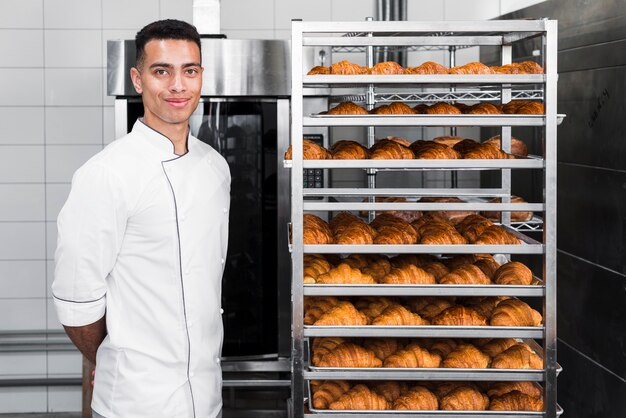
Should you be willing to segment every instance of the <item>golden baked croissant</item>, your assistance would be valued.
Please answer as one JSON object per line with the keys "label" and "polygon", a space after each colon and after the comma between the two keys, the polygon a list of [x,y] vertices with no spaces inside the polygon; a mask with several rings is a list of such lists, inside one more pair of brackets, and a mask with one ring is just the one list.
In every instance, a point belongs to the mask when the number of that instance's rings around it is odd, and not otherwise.
{"label": "golden baked croissant", "polygon": [[392,257],[390,261],[393,267],[402,267],[408,265],[414,265],[420,267],[432,262],[436,262],[438,260],[435,256],[424,254],[399,254],[399,255]]}
{"label": "golden baked croissant", "polygon": [[441,358],[444,359],[453,351],[457,348],[458,344],[458,340],[454,339],[446,338],[438,339],[431,344],[428,350],[432,353],[440,355]]}
{"label": "golden baked croissant", "polygon": [[368,255],[362,254],[352,254],[340,261],[349,265],[354,268],[362,269],[368,266],[370,262]]}
{"label": "golden baked croissant", "polygon": [[429,245],[454,245],[465,244],[467,243],[466,239],[462,236],[452,227],[445,226],[441,224],[424,225],[419,231],[420,237],[419,243]]}
{"label": "golden baked croissant", "polygon": [[401,346],[400,341],[396,338],[372,338],[368,339],[365,339],[363,343],[363,347],[371,351],[382,361],[383,361],[389,356],[397,351]]}
{"label": "golden baked croissant", "polygon": [[473,105],[463,109],[463,114],[502,114],[501,110],[494,105],[490,103],[479,103],[477,104]]}
{"label": "golden baked croissant", "polygon": [[[315,160],[330,159],[331,157],[330,152],[315,142],[307,139],[303,139],[303,160]],[[284,156],[284,160],[292,160],[292,146],[289,146]]]}
{"label": "golden baked croissant", "polygon": [[335,235],[335,243],[342,245],[365,245],[374,243],[374,237],[379,234],[366,224],[356,224]]}
{"label": "golden baked croissant", "polygon": [[396,62],[390,61],[385,62],[381,62],[376,64],[368,70],[369,74],[378,75],[389,75],[404,74],[404,69],[401,65]]}
{"label": "golden baked croissant", "polygon": [[423,386],[414,386],[405,394],[400,397],[394,402],[393,401],[392,409],[397,410],[437,410],[439,406],[438,398],[429,390]]}
{"label": "golden baked croissant", "polygon": [[452,148],[454,145],[463,140],[463,138],[458,136],[440,136],[432,139],[433,142],[448,146],[448,147]]}
{"label": "golden baked croissant", "polygon": [[392,268],[390,262],[387,257],[382,256],[378,256],[372,255],[371,262],[367,266],[362,269],[363,273],[368,274],[372,276],[376,282],[381,282],[384,276],[390,273]]}
{"label": "golden baked croissant", "polygon": [[492,363],[492,367],[498,369],[543,369],[543,359],[536,353],[525,343],[517,343],[494,357]]}
{"label": "golden baked croissant", "polygon": [[490,356],[491,357],[495,357],[499,354],[518,343],[517,339],[509,338],[497,338],[491,340],[485,344],[480,347],[481,351]]}
{"label": "golden baked croissant", "polygon": [[340,345],[347,341],[340,337],[319,337],[312,340],[311,349],[312,356],[311,359],[311,365],[318,365],[324,356],[335,349]]}
{"label": "golden baked croissant", "polygon": [[[511,137],[511,154],[520,157],[528,157],[528,148],[524,142],[514,137]],[[501,150],[501,142],[500,135],[495,135],[482,143],[491,144],[497,148]]]}
{"label": "golden baked croissant", "polygon": [[339,303],[328,311],[322,314],[321,317],[312,325],[321,326],[333,326],[352,325],[356,326],[361,325],[367,325],[369,321],[366,315],[358,311],[350,302],[345,301]]}
{"label": "golden baked croissant", "polygon": [[375,218],[370,224],[378,233],[374,241],[377,244],[415,244],[417,240],[417,232],[409,223],[399,218],[387,213],[383,213]]}
{"label": "golden baked croissant", "polygon": [[324,355],[316,366],[323,367],[350,368],[367,368],[382,367],[382,361],[374,355],[374,353],[356,344],[349,342],[344,342],[329,352]]}
{"label": "golden baked croissant", "polygon": [[487,368],[491,360],[490,357],[471,344],[462,344],[450,353],[448,355],[444,360],[441,367],[448,368]]}
{"label": "golden baked croissant", "polygon": [[515,245],[520,244],[520,240],[514,235],[503,228],[496,225],[488,226],[473,243],[475,244],[488,245]]}
{"label": "golden baked croissant", "polygon": [[525,285],[530,285],[533,280],[533,275],[531,270],[523,264],[515,261],[511,261],[500,266],[494,273],[494,282],[498,284]]}
{"label": "golden baked croissant", "polygon": [[352,213],[343,211],[334,216],[330,221],[329,225],[333,234],[341,233],[350,228],[355,224],[365,224],[365,222],[353,214]]}
{"label": "golden baked croissant", "polygon": [[338,159],[361,160],[368,158],[368,152],[367,148],[355,141],[349,140],[341,140],[336,142],[332,145],[330,150],[333,159]]}
{"label": "golden baked croissant", "polygon": [[425,114],[461,114],[461,112],[458,108],[453,105],[444,102],[440,102],[432,105],[425,109]]}
{"label": "golden baked croissant", "polygon": [[470,382],[456,381],[443,381],[445,382],[434,383],[432,387],[435,394],[439,399],[443,398],[446,395],[456,389],[463,388],[470,388],[475,390],[480,391],[478,387],[474,383]]}
{"label": "golden baked croissant", "polygon": [[426,111],[430,106],[426,104],[422,103],[414,106],[413,109],[415,110],[416,114],[424,114],[428,113]]}
{"label": "golden baked croissant", "polygon": [[414,265],[409,265],[401,268],[392,268],[388,275],[383,277],[381,283],[388,284],[436,284],[435,278],[432,274]]}
{"label": "golden baked croissant", "polygon": [[509,159],[510,155],[490,143],[482,143],[476,145],[476,146],[462,154],[463,158],[468,159]]}
{"label": "golden baked croissant", "polygon": [[432,211],[426,213],[420,218],[413,222],[411,224],[417,233],[421,236],[424,228],[430,228],[434,226],[438,227],[442,229],[454,229],[453,224],[448,220],[440,216],[433,213]]}
{"label": "golden baked croissant", "polygon": [[401,144],[399,142],[388,139],[384,139],[377,142],[370,150],[370,159],[414,159],[414,154],[408,147]]}
{"label": "golden baked croissant", "polygon": [[545,113],[545,109],[543,103],[535,102],[528,102],[516,108],[516,114],[543,114]]}
{"label": "golden baked croissant", "polygon": [[369,113],[365,108],[356,104],[352,102],[343,102],[330,109],[324,114],[329,115],[368,115]]}
{"label": "golden baked croissant", "polygon": [[510,298],[508,297],[497,296],[499,297],[486,297],[475,300],[470,303],[465,304],[478,312],[487,318],[490,318],[495,308],[501,301]]}
{"label": "golden baked croissant", "polygon": [[433,300],[424,307],[417,312],[424,318],[429,320],[435,317],[445,310],[453,306],[449,300],[441,298],[438,298]]}
{"label": "golden baked croissant", "polygon": [[466,264],[452,271],[440,279],[439,284],[490,284],[491,280],[483,272],[479,267],[471,264]]}
{"label": "golden baked croissant", "polygon": [[[512,222],[523,222],[533,219],[533,211],[512,211],[510,217]],[[490,220],[501,221],[501,212],[497,211],[485,211],[480,213]],[[511,203],[525,203],[525,200],[523,198],[516,196],[511,196]],[[502,199],[497,197],[490,200],[489,199],[489,203],[500,203]]]}
{"label": "golden baked croissant", "polygon": [[323,255],[315,254],[305,254],[303,260],[303,275],[304,283],[315,283],[318,276],[329,271],[332,267],[330,263],[326,259]]}
{"label": "golden baked croissant", "polygon": [[476,148],[479,144],[478,142],[472,139],[467,138],[460,141],[455,144],[454,144],[452,148],[458,152],[461,156],[470,151]]}
{"label": "golden baked croissant", "polygon": [[330,74],[330,67],[322,66],[315,66],[306,74],[309,75],[313,75],[324,74],[322,75]]}
{"label": "golden baked croissant", "polygon": [[355,302],[355,306],[364,314],[371,320],[372,320],[382,314],[382,313],[386,308],[394,303],[390,298],[382,296],[369,296],[360,298]]}
{"label": "golden baked croissant", "polygon": [[521,382],[497,382],[493,383],[487,392],[488,396],[492,397],[496,396],[500,396],[510,392],[517,391],[525,394],[535,398],[540,398],[542,394],[541,387],[534,382],[523,381]]}
{"label": "golden baked croissant", "polygon": [[498,268],[500,268],[500,264],[492,258],[482,258],[473,263],[475,266],[481,269],[481,270],[489,279],[493,280],[494,275]]}
{"label": "golden baked croissant", "polygon": [[461,157],[455,150],[446,145],[438,143],[439,142],[418,140],[412,143],[410,147],[414,154],[416,159],[457,159]]}
{"label": "golden baked croissant", "polygon": [[542,66],[535,62],[528,60],[530,61],[525,61],[517,63],[517,65],[521,68],[524,73],[531,74],[543,74],[544,70]]}
{"label": "golden baked croissant", "polygon": [[418,66],[405,69],[405,74],[419,75],[426,74],[447,74],[449,69],[440,64],[430,61],[425,62]]}
{"label": "golden baked croissant", "polygon": [[330,74],[345,75],[356,75],[365,74],[368,72],[368,68],[350,62],[346,60],[341,61],[331,65],[330,70]]}
{"label": "golden baked croissant", "polygon": [[[399,210],[388,210],[384,211],[376,211],[376,216],[377,216],[383,213],[388,213],[405,221],[409,223],[421,217],[422,215],[421,211]],[[375,196],[375,202],[385,202],[389,203],[402,202],[407,202],[407,199],[403,197],[387,196]],[[368,211],[362,211],[358,213],[362,217],[368,217]],[[369,199],[367,197],[363,199],[363,202],[369,202]]]}
{"label": "golden baked croissant", "polygon": [[371,389],[378,394],[384,397],[388,402],[392,403],[401,396],[405,394],[410,390],[407,383],[403,381],[374,381],[369,385]]}
{"label": "golden baked croissant", "polygon": [[434,325],[443,325],[466,326],[483,326],[487,325],[487,319],[477,311],[471,308],[457,305],[447,308],[433,318],[431,322]]}
{"label": "golden baked croissant", "polygon": [[492,74],[495,72],[491,68],[479,62],[471,62],[461,66],[456,66],[449,69],[449,74]]}
{"label": "golden baked croissant", "polygon": [[327,223],[317,216],[310,214],[303,214],[303,241],[305,245],[310,245],[331,244],[334,242],[331,230]]}
{"label": "golden baked croissant", "polygon": [[506,114],[513,114],[517,113],[517,108],[523,106],[526,102],[527,101],[519,100],[512,100],[507,103],[502,103],[501,108],[502,112]]}
{"label": "golden baked croissant", "polygon": [[394,102],[387,105],[382,105],[378,107],[371,110],[370,113],[378,115],[385,114],[383,115],[406,114],[416,114],[415,110],[409,106],[403,103],[399,102]]}
{"label": "golden baked croissant", "polygon": [[487,228],[493,225],[493,223],[487,219],[479,215],[469,215],[456,225],[457,231],[470,242],[474,242]]}
{"label": "golden baked croissant", "polygon": [[502,74],[522,74],[524,73],[521,67],[516,63],[510,63],[512,64],[507,64],[500,66],[490,66],[490,68],[495,72],[493,73]]}
{"label": "golden baked croissant", "polygon": [[401,305],[397,304],[392,304],[385,309],[381,314],[372,320],[372,325],[387,326],[408,326],[425,325],[429,322],[425,320],[419,315],[410,311]]}
{"label": "golden baked croissant", "polygon": [[350,267],[348,264],[342,263],[336,267],[325,273],[319,275],[316,281],[319,284],[375,284],[376,282],[371,275],[362,273],[361,270]]}
{"label": "golden baked croissant", "polygon": [[533,327],[540,326],[542,321],[542,317],[540,313],[533,309],[526,303],[518,299],[508,299],[499,303],[494,310],[490,320],[490,325],[495,326],[516,326],[520,327],[529,326]]}
{"label": "golden baked croissant", "polygon": [[452,390],[441,398],[440,403],[440,410],[485,410],[489,404],[489,399],[487,396],[476,389],[469,386],[462,386]]}
{"label": "golden baked croissant", "polygon": [[503,395],[491,397],[491,402],[489,406],[489,410],[514,411],[544,411],[544,404],[542,400],[518,391],[513,391]]}
{"label": "golden baked croissant", "polygon": [[347,381],[343,380],[327,380],[322,383],[313,394],[312,399],[312,404],[315,409],[328,409],[331,403],[336,401],[351,388],[351,384]]}
{"label": "golden baked croissant", "polygon": [[436,282],[438,283],[440,279],[450,271],[443,263],[439,262],[431,262],[424,265],[421,268],[434,276]]}
{"label": "golden baked croissant", "polygon": [[419,345],[414,343],[413,343],[389,356],[384,360],[383,367],[388,368],[439,368],[441,361],[441,357],[437,354],[432,353]]}
{"label": "golden baked croissant", "polygon": [[[452,257],[448,258],[442,260],[448,269],[453,270],[467,264],[473,264],[480,259],[476,254],[460,254]],[[458,225],[456,229],[459,229]]]}
{"label": "golden baked croissant", "polygon": [[326,312],[330,311],[334,307],[339,304],[340,300],[335,297],[331,296],[327,296],[323,297],[304,297],[304,325],[312,325],[316,321]]}
{"label": "golden baked croissant", "polygon": [[362,384],[357,384],[347,392],[341,396],[338,400],[330,404],[329,409],[334,410],[386,410],[390,408],[390,403],[382,396],[372,391],[366,386]]}
{"label": "golden baked croissant", "polygon": [[[466,217],[471,214],[476,214],[476,211],[458,210],[438,210],[436,211],[429,211],[430,214],[447,220],[454,224],[459,222]],[[448,197],[422,197],[419,202],[444,203],[464,203],[465,201],[457,197],[450,196]]]}

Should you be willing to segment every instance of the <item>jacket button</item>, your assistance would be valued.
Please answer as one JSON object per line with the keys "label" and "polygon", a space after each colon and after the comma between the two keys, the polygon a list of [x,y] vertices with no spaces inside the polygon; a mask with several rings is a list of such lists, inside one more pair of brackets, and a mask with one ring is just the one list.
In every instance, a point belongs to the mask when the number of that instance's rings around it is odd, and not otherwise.
{"label": "jacket button", "polygon": [[220,309],[220,314],[223,314],[224,312],[224,311],[221,307]]}
{"label": "jacket button", "polygon": [[215,360],[217,364],[220,364],[221,361],[220,358],[216,358],[216,360]]}
{"label": "jacket button", "polygon": [[228,209],[227,208],[223,208],[223,212],[226,213],[228,212]]}
{"label": "jacket button", "polygon": [[221,264],[224,264],[225,263],[225,259],[223,258],[221,258]]}

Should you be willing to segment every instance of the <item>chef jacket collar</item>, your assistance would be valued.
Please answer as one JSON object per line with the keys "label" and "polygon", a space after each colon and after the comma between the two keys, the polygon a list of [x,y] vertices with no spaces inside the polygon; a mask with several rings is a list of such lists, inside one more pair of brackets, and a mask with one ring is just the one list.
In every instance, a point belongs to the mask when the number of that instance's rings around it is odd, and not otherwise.
{"label": "chef jacket collar", "polygon": [[187,153],[180,155],[175,154],[174,149],[174,145],[170,139],[160,132],[145,124],[142,118],[138,118],[133,127],[132,132],[141,132],[142,137],[146,139],[148,143],[153,146],[158,156],[164,160],[176,159],[185,155],[190,151],[190,143],[189,139],[190,133],[190,129],[188,126],[187,141]]}

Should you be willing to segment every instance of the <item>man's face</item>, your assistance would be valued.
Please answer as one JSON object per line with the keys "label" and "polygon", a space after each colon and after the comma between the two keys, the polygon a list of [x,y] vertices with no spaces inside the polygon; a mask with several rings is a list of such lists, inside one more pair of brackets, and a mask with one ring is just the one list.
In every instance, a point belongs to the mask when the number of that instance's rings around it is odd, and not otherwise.
{"label": "man's face", "polygon": [[131,77],[136,91],[141,94],[144,106],[144,123],[160,131],[167,131],[170,125],[187,124],[189,118],[198,105],[202,84],[202,71],[199,47],[194,42],[183,40],[170,40],[151,40],[145,45],[143,63],[140,70],[135,68],[131,69]]}

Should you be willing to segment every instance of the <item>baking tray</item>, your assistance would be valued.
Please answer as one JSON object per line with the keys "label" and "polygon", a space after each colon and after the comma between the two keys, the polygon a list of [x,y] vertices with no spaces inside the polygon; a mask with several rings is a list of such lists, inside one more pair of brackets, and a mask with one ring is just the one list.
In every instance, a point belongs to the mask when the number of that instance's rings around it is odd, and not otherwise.
{"label": "baking tray", "polygon": [[303,325],[303,337],[427,337],[452,338],[509,338],[532,339],[544,339],[545,327],[515,327],[493,326],[439,326],[433,325],[411,326],[381,326],[375,325],[353,326],[325,326]]}
{"label": "baking tray", "polygon": [[[312,114],[302,118],[303,126],[545,126],[547,117],[545,114],[533,115],[516,115],[512,114],[480,115],[464,114],[458,115],[427,115],[423,114],[381,115],[372,114],[364,115],[340,115]],[[561,124],[566,114],[557,114],[557,125]]]}

